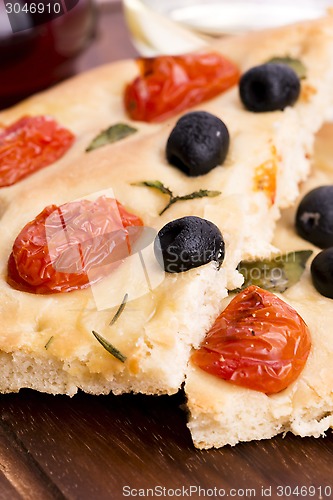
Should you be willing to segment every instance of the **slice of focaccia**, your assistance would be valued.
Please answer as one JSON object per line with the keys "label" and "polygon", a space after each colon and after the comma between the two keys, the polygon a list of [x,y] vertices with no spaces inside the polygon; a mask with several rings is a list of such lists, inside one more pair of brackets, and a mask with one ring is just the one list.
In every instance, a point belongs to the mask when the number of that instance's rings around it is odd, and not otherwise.
{"label": "slice of focaccia", "polygon": [[[324,297],[317,292],[311,280],[310,266],[308,266],[300,281],[279,296],[293,307],[307,323],[312,337],[312,348],[305,367],[299,378],[286,389],[279,393],[270,395],[233,385],[203,371],[190,363],[185,387],[190,415],[189,425],[195,445],[200,448],[220,447],[227,444],[234,445],[239,442],[269,438],[279,433],[290,431],[296,435],[320,437],[333,425],[333,381],[332,370],[333,336],[332,332],[333,312],[332,299]],[[310,179],[303,184],[300,197],[317,186],[333,184],[332,144],[333,127],[330,123],[324,127],[318,136],[313,171]],[[295,217],[296,207],[286,210],[277,225],[274,243],[283,252],[312,249],[315,257],[319,249],[298,236],[295,227]]]}
{"label": "slice of focaccia", "polygon": [[[153,394],[176,392],[183,381],[190,350],[198,345],[220,311],[221,303],[228,290],[240,286],[242,278],[235,269],[239,261],[248,257],[260,257],[270,253],[275,221],[278,217],[280,207],[291,205],[298,193],[298,183],[308,175],[314,135],[322,123],[333,100],[333,19],[329,17],[315,22],[221,41],[213,48],[237,63],[241,72],[274,57],[300,58],[308,74],[301,84],[301,94],[294,106],[281,111],[254,113],[246,110],[241,103],[237,86],[196,107],[220,117],[230,131],[230,149],[224,164],[199,177],[189,177],[167,162],[165,152],[167,140],[179,116],[157,124],[134,122],[128,119],[123,106],[124,87],[137,75],[137,65],[130,61],[99,68],[34,97],[0,115],[1,126],[7,126],[24,116],[50,115],[76,135],[75,145],[58,161],[11,186],[1,189],[0,304],[1,329],[0,344],[0,391],[6,392],[28,387],[47,392],[73,395],[78,388],[94,394],[132,391]],[[101,192],[116,199],[155,233],[171,220],[194,214],[215,223],[221,231],[225,242],[225,258],[221,269],[214,262],[183,273],[161,275],[150,243],[141,251],[115,268],[107,279],[90,288],[64,293],[42,295],[15,289],[7,283],[7,264],[16,237],[25,225],[51,204],[60,205],[80,199],[93,199]],[[166,195],[134,183],[159,180],[177,195],[185,195],[201,189],[222,192],[218,196],[180,201],[158,216],[167,202]],[[87,152],[88,145],[99,132],[118,122],[126,122],[138,131],[124,140]],[[94,338],[93,331],[105,338],[121,356],[113,356]],[[114,316],[125,296],[128,302],[115,323]]]}

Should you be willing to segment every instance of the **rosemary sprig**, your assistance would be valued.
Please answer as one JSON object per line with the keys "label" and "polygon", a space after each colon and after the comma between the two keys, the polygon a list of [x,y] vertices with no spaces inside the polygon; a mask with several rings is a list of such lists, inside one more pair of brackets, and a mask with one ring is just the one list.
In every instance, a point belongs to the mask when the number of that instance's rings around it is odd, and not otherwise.
{"label": "rosemary sprig", "polygon": [[143,181],[130,184],[136,186],[147,187],[155,189],[161,192],[161,193],[169,196],[169,201],[167,204],[159,214],[161,215],[169,208],[174,204],[179,201],[183,201],[202,198],[207,197],[215,197],[220,195],[222,193],[219,191],[213,191],[202,189],[199,190],[186,195],[179,196],[175,196],[172,191],[161,182],[157,180],[155,181]]}
{"label": "rosemary sprig", "polygon": [[170,206],[178,201],[183,201],[202,198],[207,197],[215,197],[221,194],[221,192],[219,191],[212,191],[200,189],[199,191],[196,191],[187,195],[179,196],[173,196],[171,197],[169,202],[165,208],[161,211],[159,215],[162,215]]}
{"label": "rosemary sprig", "polygon": [[110,323],[110,326],[114,325],[115,323],[122,313],[126,305],[128,297],[128,293],[126,293],[123,298],[122,302],[116,312]]}
{"label": "rosemary sprig", "polygon": [[54,338],[54,336],[51,336],[47,343],[46,343],[44,347],[47,351]]}
{"label": "rosemary sprig", "polygon": [[126,361],[127,357],[124,355],[116,348],[109,342],[103,337],[101,335],[94,331],[92,331],[92,333],[96,339],[110,354],[123,363]]}

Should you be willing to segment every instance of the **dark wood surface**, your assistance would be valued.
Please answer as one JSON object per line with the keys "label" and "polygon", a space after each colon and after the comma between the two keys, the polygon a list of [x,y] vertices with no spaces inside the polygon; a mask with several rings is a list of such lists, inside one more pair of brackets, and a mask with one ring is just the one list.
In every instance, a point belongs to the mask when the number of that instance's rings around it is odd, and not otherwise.
{"label": "dark wood surface", "polygon": [[[278,486],[333,486],[332,473],[332,433],[324,439],[299,438],[289,435],[260,442],[245,443],[217,450],[199,451],[193,448],[190,435],[185,426],[186,418],[181,406],[184,401],[182,393],[172,397],[149,397],[134,395],[96,397],[80,394],[71,399],[63,396],[51,396],[25,390],[17,394],[1,396],[0,401],[1,414],[0,427],[0,498],[51,499],[122,499],[125,486],[135,489],[161,487],[168,489],[199,487],[207,489],[224,488],[227,493],[233,494],[233,489],[254,489],[256,496],[248,494],[251,498],[262,498],[262,488],[272,488],[271,498],[278,498]],[[235,498],[247,497],[240,492]],[[283,497],[288,498],[288,489]],[[313,498],[319,498],[319,491]],[[191,498],[200,498],[194,494]]]}
{"label": "dark wood surface", "polygon": [[[319,498],[319,488],[327,486],[333,489],[332,466],[333,438],[330,431],[325,439],[297,438],[291,435],[281,436],[267,441],[247,443],[218,450],[200,451],[194,449],[186,425],[186,417],[181,407],[185,400],[182,393],[172,397],[148,397],[131,395],[96,397],[80,394],[72,398],[45,395],[24,389],[18,394],[0,396],[0,500],[31,499],[35,500],[64,499],[123,499],[123,487],[138,489],[159,487],[168,489],[185,488],[181,497],[185,499],[190,487],[203,488],[200,495],[192,489],[192,498],[205,498],[204,493],[213,493],[208,489],[225,489],[225,498],[265,498],[261,492],[264,487],[268,498],[311,498],[310,494],[290,495],[288,488],[279,495],[278,487],[314,486],[318,488],[313,498]],[[120,4],[114,2],[103,8],[99,24],[99,33],[91,47],[79,58],[77,66],[80,70],[110,61],[136,55],[126,30]],[[171,490],[165,498],[174,498]],[[154,497],[149,490],[150,498],[157,498],[158,489]],[[332,494],[321,498],[333,498]]]}

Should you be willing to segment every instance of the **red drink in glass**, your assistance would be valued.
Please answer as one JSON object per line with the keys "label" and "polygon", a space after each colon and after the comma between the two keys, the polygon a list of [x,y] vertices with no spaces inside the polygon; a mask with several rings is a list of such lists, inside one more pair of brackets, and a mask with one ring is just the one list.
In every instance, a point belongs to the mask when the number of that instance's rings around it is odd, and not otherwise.
{"label": "red drink in glass", "polygon": [[96,11],[92,0],[44,0],[35,2],[31,0],[4,0],[0,5],[0,108],[4,108],[73,74],[75,58],[89,42],[95,31]]}

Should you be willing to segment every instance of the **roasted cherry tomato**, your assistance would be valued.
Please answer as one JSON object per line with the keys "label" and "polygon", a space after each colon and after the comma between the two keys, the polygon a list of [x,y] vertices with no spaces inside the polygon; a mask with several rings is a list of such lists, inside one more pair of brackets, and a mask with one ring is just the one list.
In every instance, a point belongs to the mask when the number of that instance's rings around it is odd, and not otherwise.
{"label": "roasted cherry tomato", "polygon": [[216,320],[201,346],[194,354],[192,358],[193,362],[202,369],[223,379],[238,385],[269,394],[278,393],[295,381],[304,367],[310,351],[311,345],[310,335],[307,325],[296,311],[272,293],[255,286],[250,286],[234,298]]}
{"label": "roasted cherry tomato", "polygon": [[132,245],[141,233],[143,223],[139,217],[126,211],[124,207],[114,199],[102,196],[95,201],[84,200],[68,203],[60,206],[52,205],[47,207],[31,222],[26,225],[15,240],[8,264],[8,283],[15,288],[24,291],[43,294],[58,292],[67,292],[84,288],[100,280],[112,271],[125,258],[130,254]]}
{"label": "roasted cherry tomato", "polygon": [[48,117],[38,116],[32,117],[26,116],[0,132],[0,187],[10,186],[27,176],[51,164],[63,156],[73,143],[74,139],[74,135],[68,130],[58,125],[56,121]]}
{"label": "roasted cherry tomato", "polygon": [[138,59],[141,75],[126,87],[125,94],[125,108],[132,119],[150,122],[163,120],[195,105],[212,98],[236,84],[239,79],[239,70],[235,64],[220,54],[216,53],[201,53],[197,54],[189,54],[178,56],[163,56],[145,59]]}

